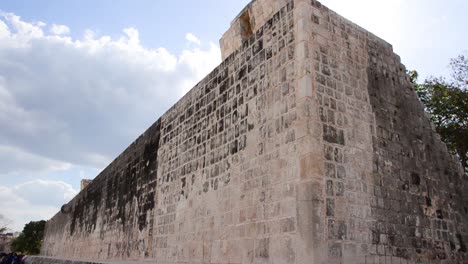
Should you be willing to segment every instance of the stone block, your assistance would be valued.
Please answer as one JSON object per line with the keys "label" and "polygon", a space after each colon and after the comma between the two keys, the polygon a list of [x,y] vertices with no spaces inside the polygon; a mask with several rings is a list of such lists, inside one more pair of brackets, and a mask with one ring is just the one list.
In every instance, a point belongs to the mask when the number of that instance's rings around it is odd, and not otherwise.
{"label": "stone block", "polygon": [[298,99],[306,97],[312,97],[314,88],[313,86],[312,77],[310,74],[307,74],[298,79],[296,83],[297,89],[297,97]]}
{"label": "stone block", "polygon": [[300,160],[300,175],[301,179],[307,179],[317,177],[321,177],[323,174],[324,169],[323,168],[323,160],[322,156],[317,153],[310,153],[303,155]]}

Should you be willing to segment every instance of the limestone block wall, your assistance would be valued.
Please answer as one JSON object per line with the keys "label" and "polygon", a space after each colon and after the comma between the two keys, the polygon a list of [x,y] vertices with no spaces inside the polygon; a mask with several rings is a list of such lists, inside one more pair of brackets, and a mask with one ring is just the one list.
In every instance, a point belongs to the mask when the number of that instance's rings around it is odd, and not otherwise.
{"label": "limestone block wall", "polygon": [[308,230],[316,249],[311,257],[318,263],[466,263],[468,259],[466,243],[468,222],[467,201],[463,193],[463,187],[466,183],[459,162],[451,156],[437,134],[431,129],[431,125],[410,83],[404,66],[389,44],[333,12],[316,1],[311,0],[310,48],[314,93],[320,118],[314,125],[323,127],[322,135],[324,148],[325,172],[317,181],[322,187],[323,195],[311,206],[317,215],[315,223],[320,227],[315,232]]}
{"label": "limestone block wall", "polygon": [[462,191],[467,186],[460,167],[433,130],[397,56],[390,45],[313,0],[266,1],[258,0],[252,2],[236,19],[221,41],[224,61],[156,122],[53,218],[47,223],[42,255],[72,259],[105,260],[141,260],[159,263],[396,263],[467,263],[468,202]]}

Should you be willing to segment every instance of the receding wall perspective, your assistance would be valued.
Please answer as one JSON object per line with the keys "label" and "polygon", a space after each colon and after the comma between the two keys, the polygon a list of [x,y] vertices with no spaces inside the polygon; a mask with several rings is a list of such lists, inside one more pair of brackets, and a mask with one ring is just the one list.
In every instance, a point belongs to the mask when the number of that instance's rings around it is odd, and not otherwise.
{"label": "receding wall perspective", "polygon": [[389,44],[313,0],[256,0],[249,4],[232,23],[220,42],[224,61],[171,108],[47,223],[41,255],[57,258],[94,261],[105,260],[133,260],[160,263],[243,263],[331,264],[468,263],[468,221],[468,184],[458,160],[452,156],[433,129],[411,85],[404,66]]}

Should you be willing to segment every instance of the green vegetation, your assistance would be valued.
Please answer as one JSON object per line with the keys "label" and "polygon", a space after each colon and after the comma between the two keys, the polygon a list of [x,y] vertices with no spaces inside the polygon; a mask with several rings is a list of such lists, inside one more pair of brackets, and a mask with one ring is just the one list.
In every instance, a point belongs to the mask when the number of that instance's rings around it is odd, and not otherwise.
{"label": "green vegetation", "polygon": [[461,55],[456,58],[452,59],[450,64],[451,70],[451,78],[448,80],[442,77],[434,77],[426,79],[423,83],[417,84],[418,73],[415,71],[409,71],[410,76],[420,100],[424,104],[426,112],[428,112],[438,132],[450,151],[458,155],[462,163],[466,175],[468,176],[468,55]]}
{"label": "green vegetation", "polygon": [[46,222],[42,220],[43,221],[31,221],[30,223],[26,224],[22,232],[18,237],[13,240],[12,245],[12,252],[19,252],[30,255],[39,254],[41,248],[45,225]]}

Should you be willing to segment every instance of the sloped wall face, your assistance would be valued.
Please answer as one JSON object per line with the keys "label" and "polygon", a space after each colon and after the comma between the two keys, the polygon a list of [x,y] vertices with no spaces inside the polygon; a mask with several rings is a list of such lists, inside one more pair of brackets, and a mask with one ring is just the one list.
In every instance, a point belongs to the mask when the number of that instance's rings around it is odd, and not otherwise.
{"label": "sloped wall face", "polygon": [[372,243],[376,245],[376,255],[390,255],[415,261],[442,263],[451,262],[468,262],[467,245],[468,233],[468,201],[464,199],[463,186],[467,183],[459,162],[449,155],[446,147],[440,140],[439,136],[431,129],[431,125],[409,82],[402,65],[392,56],[385,52],[386,47],[376,42],[368,44],[369,59],[368,74],[368,89],[375,116],[375,133],[373,139],[374,154],[373,158],[374,196],[371,201],[373,217],[377,220],[370,228],[372,236]]}
{"label": "sloped wall face", "polygon": [[110,258],[128,256],[144,256],[145,252],[141,248],[147,248],[154,224],[155,203],[157,190],[158,152],[161,133],[161,121],[158,120],[78,195],[68,204],[63,206],[61,210],[57,215],[47,222],[42,250],[42,255],[89,258]]}
{"label": "sloped wall face", "polygon": [[463,187],[465,183],[459,163],[449,154],[445,146],[433,130],[416,95],[412,89],[404,68],[390,45],[350,22],[320,4],[312,0],[312,20],[310,45],[315,96],[320,119],[315,125],[323,127],[322,136],[324,148],[325,172],[321,181],[323,196],[310,205],[317,216],[308,218],[319,226],[315,233],[299,222],[299,229],[304,228],[304,242],[311,238],[309,250],[314,252],[311,257],[317,263],[463,263],[468,261],[467,248],[468,215],[467,200],[463,201]]}
{"label": "sloped wall face", "polygon": [[294,4],[290,0],[236,51],[186,95],[110,165],[84,190],[47,224],[42,253],[49,256],[86,259],[120,259],[137,260],[150,259],[158,263],[242,263],[267,262],[273,259],[279,263],[294,263],[296,258],[296,183],[299,173],[297,157],[304,147],[296,138],[296,124],[300,118],[296,102],[296,60]]}

